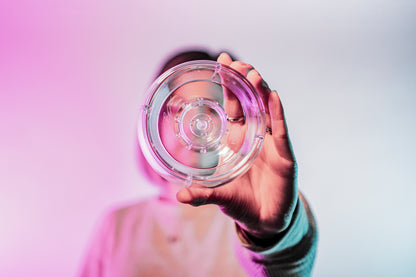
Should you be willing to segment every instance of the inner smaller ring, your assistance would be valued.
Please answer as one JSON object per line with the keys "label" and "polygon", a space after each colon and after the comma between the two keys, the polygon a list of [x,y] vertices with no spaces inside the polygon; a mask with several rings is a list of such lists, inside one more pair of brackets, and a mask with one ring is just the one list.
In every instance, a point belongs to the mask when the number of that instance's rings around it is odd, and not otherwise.
{"label": "inner smaller ring", "polygon": [[175,128],[177,137],[180,137],[187,148],[199,151],[201,150],[210,151],[220,145],[222,138],[226,135],[227,121],[227,115],[219,103],[210,99],[204,98],[197,98],[193,101],[186,104],[178,116],[178,120],[174,121],[177,126]]}
{"label": "inner smaller ring", "polygon": [[196,126],[198,130],[202,131],[206,129],[208,125],[209,124],[205,121],[201,120],[197,120],[197,122]]}
{"label": "inner smaller ring", "polygon": [[209,135],[212,131],[213,128],[212,119],[208,114],[200,113],[193,117],[190,124],[190,128],[192,132],[195,136],[202,137]]}

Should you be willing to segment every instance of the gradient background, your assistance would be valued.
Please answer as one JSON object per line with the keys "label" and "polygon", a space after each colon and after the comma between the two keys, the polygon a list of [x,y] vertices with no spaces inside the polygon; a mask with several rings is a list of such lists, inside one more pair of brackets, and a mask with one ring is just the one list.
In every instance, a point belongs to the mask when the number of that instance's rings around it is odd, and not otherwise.
{"label": "gradient background", "polygon": [[75,276],[98,219],[111,206],[153,195],[158,191],[141,176],[136,163],[136,118],[144,92],[166,55],[179,48],[192,45],[205,46],[215,51],[230,49],[243,60],[254,65],[273,88],[279,91],[284,105],[290,132],[299,165],[299,186],[311,203],[319,224],[320,240],[313,276],[416,276],[416,145],[416,2],[408,0],[296,1],[142,1],[138,0],[12,1],[2,0],[0,7],[0,276]]}

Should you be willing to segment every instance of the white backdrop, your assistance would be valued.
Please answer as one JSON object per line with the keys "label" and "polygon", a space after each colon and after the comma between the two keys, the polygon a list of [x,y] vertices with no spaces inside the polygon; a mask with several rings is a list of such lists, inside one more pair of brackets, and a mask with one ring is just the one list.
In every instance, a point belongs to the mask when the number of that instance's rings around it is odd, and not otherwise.
{"label": "white backdrop", "polygon": [[416,81],[416,2],[408,0],[296,1],[131,1],[81,1],[6,1],[0,3],[0,276],[75,276],[77,272],[97,220],[111,206],[156,194],[156,189],[145,181],[138,170],[136,159],[136,117],[146,88],[166,55],[186,46],[203,46],[213,50],[229,49],[244,61],[253,64],[273,88],[279,91],[284,105],[291,137],[299,166],[299,186],[311,203],[319,225],[319,246],[313,276],[416,276],[416,210],[415,197],[416,131],[415,127]]}

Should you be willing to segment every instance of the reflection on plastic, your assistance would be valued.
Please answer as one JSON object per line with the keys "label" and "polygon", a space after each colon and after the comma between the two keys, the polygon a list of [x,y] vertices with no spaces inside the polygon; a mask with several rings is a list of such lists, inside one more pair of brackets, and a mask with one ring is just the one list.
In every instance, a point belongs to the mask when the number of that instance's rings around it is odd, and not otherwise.
{"label": "reflection on plastic", "polygon": [[145,157],[153,168],[163,177],[170,181],[183,185],[189,185],[195,183],[208,187],[217,186],[229,182],[242,174],[248,169],[260,150],[263,143],[265,131],[265,115],[263,103],[255,90],[245,77],[229,67],[212,61],[192,61],[177,66],[165,72],[151,85],[139,116],[139,141]]}

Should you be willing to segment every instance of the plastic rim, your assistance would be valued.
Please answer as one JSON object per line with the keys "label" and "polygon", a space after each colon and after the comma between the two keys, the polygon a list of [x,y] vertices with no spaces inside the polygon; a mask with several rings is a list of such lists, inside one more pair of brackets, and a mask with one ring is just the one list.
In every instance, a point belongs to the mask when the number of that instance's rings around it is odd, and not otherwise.
{"label": "plastic rim", "polygon": [[213,187],[230,182],[247,171],[258,154],[263,144],[265,133],[265,113],[264,106],[260,97],[255,89],[245,77],[230,67],[213,61],[199,60],[184,63],[171,68],[156,79],[148,90],[145,101],[140,110],[138,124],[138,134],[140,146],[147,161],[159,175],[171,182],[186,186],[194,183],[207,187]]}

